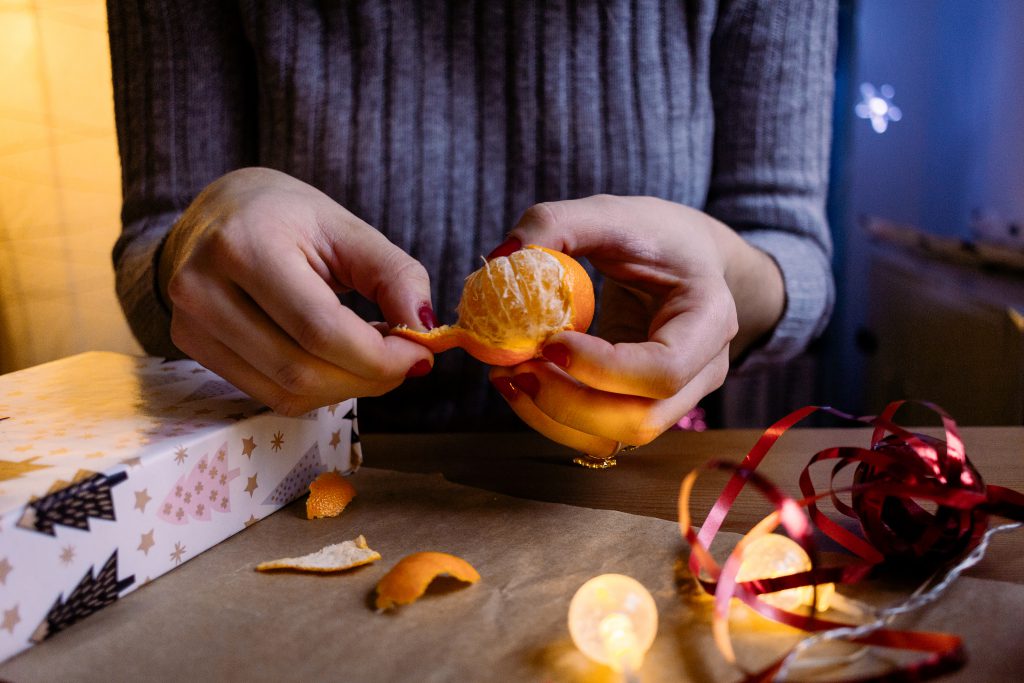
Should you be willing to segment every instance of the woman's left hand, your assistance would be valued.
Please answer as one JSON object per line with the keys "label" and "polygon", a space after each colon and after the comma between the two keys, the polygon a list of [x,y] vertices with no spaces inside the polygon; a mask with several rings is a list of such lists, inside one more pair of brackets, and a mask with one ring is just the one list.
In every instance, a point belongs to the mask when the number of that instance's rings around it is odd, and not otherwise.
{"label": "woman's left hand", "polygon": [[548,339],[542,351],[546,361],[531,360],[512,367],[494,367],[489,377],[520,418],[548,438],[590,455],[605,457],[628,445],[647,444],[677,422],[703,397],[723,384],[732,357],[772,330],[781,316],[785,301],[781,274],[771,258],[748,244],[730,228],[698,210],[655,198],[602,196],[540,204],[530,208],[492,256],[506,255],[521,245],[536,244],[589,260],[605,277],[596,336],[575,332],[559,332]]}

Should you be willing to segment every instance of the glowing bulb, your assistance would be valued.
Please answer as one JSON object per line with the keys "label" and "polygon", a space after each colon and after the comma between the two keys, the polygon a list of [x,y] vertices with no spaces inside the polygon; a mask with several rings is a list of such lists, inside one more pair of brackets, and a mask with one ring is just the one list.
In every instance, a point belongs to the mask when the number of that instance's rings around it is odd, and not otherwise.
{"label": "glowing bulb", "polygon": [[[788,537],[777,534],[767,534],[754,540],[744,549],[743,558],[736,579],[741,582],[785,576],[810,570],[812,565],[809,557],[800,545]],[[757,598],[777,608],[790,611],[815,604],[815,591],[813,586],[801,586],[771,593],[760,594]],[[817,586],[817,610],[826,611],[834,591],[834,585],[830,583]]]}
{"label": "glowing bulb", "polygon": [[880,134],[886,131],[890,122],[896,122],[901,120],[902,116],[901,110],[892,102],[896,92],[891,85],[886,84],[877,89],[870,83],[863,83],[860,88],[862,100],[855,107],[855,112],[858,117],[865,119],[869,119],[874,130]]}
{"label": "glowing bulb", "polygon": [[578,648],[593,661],[610,666],[617,671],[634,672],[638,670],[656,635],[658,622],[657,608],[651,594],[636,580],[620,574],[604,574],[591,579],[581,586],[571,601],[568,614],[568,623],[571,637]]}

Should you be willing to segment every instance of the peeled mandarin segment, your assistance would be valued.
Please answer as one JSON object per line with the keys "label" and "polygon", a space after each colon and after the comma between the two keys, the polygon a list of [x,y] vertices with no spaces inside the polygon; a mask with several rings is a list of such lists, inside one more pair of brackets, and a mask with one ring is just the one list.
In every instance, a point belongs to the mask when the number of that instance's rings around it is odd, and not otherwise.
{"label": "peeled mandarin segment", "polygon": [[446,575],[470,584],[477,582],[480,578],[479,574],[468,562],[454,555],[438,552],[418,552],[401,559],[376,585],[376,606],[378,610],[386,610],[398,605],[410,604],[423,595],[430,583],[438,576]]}
{"label": "peeled mandarin segment", "polygon": [[347,479],[336,472],[323,472],[310,486],[310,493],[306,503],[306,509],[307,519],[330,517],[338,516],[355,496],[356,492],[353,486]]}
{"label": "peeled mandarin segment", "polygon": [[530,245],[506,257],[494,258],[467,278],[458,308],[459,320],[453,325],[444,325],[427,332],[418,332],[403,326],[395,327],[390,333],[418,342],[436,353],[460,346],[476,358],[491,365],[510,366],[539,356],[544,342],[550,335],[563,330],[586,331],[593,317],[595,301],[592,283],[585,269],[573,257],[542,247]]}

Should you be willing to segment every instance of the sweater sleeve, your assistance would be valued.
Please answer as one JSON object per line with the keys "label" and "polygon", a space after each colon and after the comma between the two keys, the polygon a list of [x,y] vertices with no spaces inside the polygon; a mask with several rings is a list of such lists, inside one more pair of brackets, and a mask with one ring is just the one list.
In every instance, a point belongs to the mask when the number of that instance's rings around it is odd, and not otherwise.
{"label": "sweater sleeve", "polygon": [[835,290],[830,261],[832,245],[825,213],[831,128],[836,32],[836,8],[834,0],[727,0],[722,3],[713,39],[711,58],[711,84],[715,115],[714,164],[706,211],[738,231],[749,243],[772,256],[783,274],[786,298],[784,314],[769,338],[749,352],[738,368],[741,372],[794,357],[824,330],[833,309]]}
{"label": "sweater sleeve", "polygon": [[228,3],[199,0],[108,0],[107,8],[117,134],[122,171],[122,231],[112,251],[118,298],[133,332],[148,354],[170,357],[182,356],[170,340],[170,311],[160,297],[155,280],[160,248],[177,217],[206,185],[226,172],[255,162],[257,110],[252,59],[235,9]]}

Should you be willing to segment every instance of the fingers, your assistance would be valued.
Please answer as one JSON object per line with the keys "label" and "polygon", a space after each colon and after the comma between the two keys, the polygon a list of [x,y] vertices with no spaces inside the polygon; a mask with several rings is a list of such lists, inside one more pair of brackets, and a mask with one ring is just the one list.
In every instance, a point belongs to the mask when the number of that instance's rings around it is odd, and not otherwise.
{"label": "fingers", "polygon": [[300,384],[294,381],[284,381],[272,379],[252,366],[244,357],[212,335],[185,314],[176,311],[175,317],[184,332],[176,332],[172,322],[172,335],[176,344],[191,357],[205,366],[215,370],[219,375],[242,391],[264,403],[279,414],[290,416],[300,415],[318,407],[353,397],[379,395],[397,386],[401,379],[391,383],[373,382],[335,370],[330,376],[315,384]]}
{"label": "fingers", "polygon": [[[310,354],[297,345],[252,304],[238,294],[243,303],[237,307],[224,306],[221,314],[208,309],[196,318],[181,308],[176,308],[172,321],[172,339],[180,349],[278,412],[291,415],[307,411],[313,407],[355,397],[380,395],[398,386],[405,377],[425,374],[430,368],[429,360],[420,360],[392,375],[370,378],[362,377]],[[212,296],[217,300],[224,304],[224,296]]]}
{"label": "fingers", "polygon": [[431,302],[430,281],[427,271],[421,264],[391,242],[376,230],[341,207],[336,207],[322,222],[333,257],[332,269],[336,278],[378,305],[386,320],[393,325],[402,324],[424,332],[435,327],[437,323]]}
{"label": "fingers", "polygon": [[544,357],[581,382],[599,390],[656,399],[667,399],[679,393],[716,357],[727,349],[733,333],[728,311],[721,313],[717,306],[701,304],[695,310],[684,311],[670,318],[654,331],[648,341],[613,344],[601,338],[576,332],[561,332],[551,336],[541,350]]}
{"label": "fingers", "polygon": [[[193,285],[194,290],[203,292],[201,299],[189,300],[178,297],[175,313],[180,313],[178,326],[186,329],[190,326],[200,327],[229,347],[236,349],[249,364],[287,389],[303,394],[325,384],[353,384],[357,379],[374,383],[391,383],[404,377],[409,367],[431,355],[417,345],[393,344],[406,355],[392,351],[386,367],[379,363],[375,372],[366,373],[351,365],[344,368],[312,353],[299,344],[272,320],[270,316],[232,282],[207,281],[206,286]],[[349,337],[356,335],[374,337],[385,346],[391,343],[369,324],[357,319],[350,327],[342,330],[341,344],[353,345]],[[351,311],[342,307],[342,313],[354,317]]]}
{"label": "fingers", "polygon": [[[572,430],[614,441],[635,445],[647,444],[666,430],[708,393],[719,386],[728,366],[727,352],[723,352],[710,362],[690,383],[674,396],[660,400],[603,391],[581,384],[551,365],[543,362],[531,361],[512,368],[494,368],[491,375],[493,383],[498,377],[506,377],[518,392],[509,404],[525,421],[528,416],[537,421],[532,411],[538,411],[555,423]],[[550,426],[545,433],[553,438]]]}
{"label": "fingers", "polygon": [[[608,195],[598,195],[586,198],[537,204],[527,209],[509,234],[510,238],[519,239],[522,244],[536,244],[577,256],[589,256],[594,253],[627,256],[639,263],[656,264],[662,260],[658,246],[659,232],[650,230],[651,216],[658,216],[666,211],[667,201],[647,197],[631,197],[627,199]],[[645,216],[646,230],[636,230],[641,215]]]}
{"label": "fingers", "polygon": [[[416,344],[399,344],[400,338],[383,337],[351,310],[341,304],[332,290],[312,269],[300,251],[269,248],[253,256],[251,263],[235,272],[235,281],[277,327],[307,353],[365,378],[400,378],[416,362],[430,357],[430,352]],[[225,325],[231,325],[226,311],[219,316]],[[270,328],[264,324],[259,331],[266,333]]]}
{"label": "fingers", "polygon": [[554,441],[581,452],[598,456],[611,455],[619,444],[614,440],[591,434],[569,427],[554,420],[537,407],[523,392],[512,384],[511,375],[505,374],[506,368],[493,368],[491,375],[491,381],[521,419],[533,429]]}

